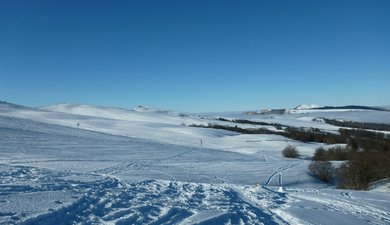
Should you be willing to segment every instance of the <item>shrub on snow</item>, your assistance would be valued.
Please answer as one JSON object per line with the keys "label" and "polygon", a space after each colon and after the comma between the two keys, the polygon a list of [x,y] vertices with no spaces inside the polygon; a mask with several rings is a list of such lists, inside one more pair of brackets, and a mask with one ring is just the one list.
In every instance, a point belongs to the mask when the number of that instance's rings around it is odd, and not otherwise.
{"label": "shrub on snow", "polygon": [[289,145],[287,147],[286,146],[282,152],[283,156],[289,158],[298,158],[300,156],[299,152],[296,147]]}
{"label": "shrub on snow", "polygon": [[333,171],[334,169],[330,161],[313,161],[309,166],[309,171],[315,176],[321,180],[327,182],[331,180],[333,176]]}

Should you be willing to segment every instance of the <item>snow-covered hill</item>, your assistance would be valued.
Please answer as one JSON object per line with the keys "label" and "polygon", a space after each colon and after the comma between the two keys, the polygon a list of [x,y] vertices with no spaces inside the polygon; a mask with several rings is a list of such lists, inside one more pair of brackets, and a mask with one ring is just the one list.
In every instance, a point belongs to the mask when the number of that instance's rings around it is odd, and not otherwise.
{"label": "snow-covered hill", "polygon": [[[68,224],[72,223],[87,224],[368,224],[390,224],[390,194],[383,186],[375,191],[366,192],[338,190],[313,178],[306,170],[310,160],[282,158],[280,152],[288,144],[296,146],[308,158],[320,144],[299,142],[276,135],[244,135],[233,132],[184,126],[192,124],[225,123],[214,119],[218,116],[276,122],[297,126],[318,127],[327,130],[337,130],[337,127],[311,120],[319,114],[297,114],[270,116],[249,116],[242,113],[194,115],[146,108],[132,110],[85,105],[63,104],[38,108],[33,108],[1,103],[0,111],[0,224]],[[369,111],[359,111],[355,116],[363,120],[375,114]],[[351,117],[348,112],[328,112],[330,117],[334,116]],[[284,192],[279,192],[278,174],[283,176]],[[390,117],[385,111],[380,117],[384,123]]]}
{"label": "snow-covered hill", "polygon": [[302,104],[300,105],[295,107],[294,109],[297,110],[302,110],[313,109],[321,107],[321,106],[313,104],[308,105],[306,104]]}

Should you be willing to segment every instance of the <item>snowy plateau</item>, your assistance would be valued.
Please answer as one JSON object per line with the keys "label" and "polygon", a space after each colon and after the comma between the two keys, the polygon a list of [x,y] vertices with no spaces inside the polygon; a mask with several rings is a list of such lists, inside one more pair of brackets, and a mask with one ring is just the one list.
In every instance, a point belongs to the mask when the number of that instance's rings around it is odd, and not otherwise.
{"label": "snowy plateau", "polygon": [[[288,126],[314,128],[329,132],[337,132],[339,127],[325,123],[321,118],[390,124],[390,112],[370,110],[316,110],[314,105],[296,108],[287,114],[268,115],[249,115],[242,112],[189,114],[139,107],[133,110],[85,105],[63,104],[35,108],[0,102],[0,224],[295,224],[390,224],[390,184],[385,181],[369,191],[359,191],[336,189],[333,185],[322,182],[310,175],[308,168],[315,149],[324,145],[320,143],[304,143],[273,134],[242,134],[230,131],[188,126],[192,124],[205,125],[211,123],[228,124],[245,128],[259,125],[236,124],[215,119],[220,117],[281,124]],[[281,152],[288,144],[297,147],[303,156],[297,159],[282,158]],[[279,187],[279,175],[283,178],[283,188]]]}

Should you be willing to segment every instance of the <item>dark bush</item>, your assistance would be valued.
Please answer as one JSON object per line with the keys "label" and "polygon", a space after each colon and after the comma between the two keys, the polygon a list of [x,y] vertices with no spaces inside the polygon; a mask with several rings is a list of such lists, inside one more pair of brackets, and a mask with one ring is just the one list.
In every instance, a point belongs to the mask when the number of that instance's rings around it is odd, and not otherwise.
{"label": "dark bush", "polygon": [[283,156],[289,158],[298,158],[300,156],[299,152],[296,147],[289,145],[287,147],[286,146],[282,152]]}
{"label": "dark bush", "polygon": [[343,121],[332,119],[323,118],[325,119],[323,120],[327,123],[335,126],[352,128],[359,129],[381,130],[384,131],[390,131],[390,124],[378,123],[370,123],[366,122],[362,123],[363,122],[347,121]]}
{"label": "dark bush", "polygon": [[344,161],[350,159],[350,152],[347,148],[339,146],[334,147],[330,148],[326,151],[327,155],[327,160]]}
{"label": "dark bush", "polygon": [[390,153],[382,151],[364,151],[362,152],[358,152],[353,155],[351,160],[342,164],[338,170],[338,181],[339,179],[338,187],[343,188],[361,190],[361,189],[366,190],[368,189],[370,183],[378,180],[390,177]]}
{"label": "dark bush", "polygon": [[351,151],[348,149],[344,147],[338,146],[334,147],[332,147],[327,150],[326,150],[322,147],[321,147],[317,149],[316,150],[313,157],[313,160],[318,161],[342,161],[349,160],[351,157]]}
{"label": "dark bush", "polygon": [[353,163],[350,161],[342,164],[339,168],[337,172],[337,174],[339,182],[337,186],[339,188],[347,189],[362,190],[367,190],[369,185],[369,181],[367,178],[368,173],[364,169],[364,165],[363,167],[361,163]]}
{"label": "dark bush", "polygon": [[312,174],[318,178],[323,181],[328,182],[332,179],[333,175],[333,171],[334,169],[332,165],[329,161],[313,161],[309,166],[309,170]]}
{"label": "dark bush", "polygon": [[347,143],[344,137],[340,135],[326,132],[324,132],[316,128],[304,128],[288,127],[284,130],[287,132],[279,135],[282,135],[288,138],[304,142],[315,142],[331,144],[343,143]]}
{"label": "dark bush", "polygon": [[326,151],[323,147],[319,147],[321,148],[317,148],[314,154],[313,159],[313,160],[318,161],[325,161],[327,160]]}

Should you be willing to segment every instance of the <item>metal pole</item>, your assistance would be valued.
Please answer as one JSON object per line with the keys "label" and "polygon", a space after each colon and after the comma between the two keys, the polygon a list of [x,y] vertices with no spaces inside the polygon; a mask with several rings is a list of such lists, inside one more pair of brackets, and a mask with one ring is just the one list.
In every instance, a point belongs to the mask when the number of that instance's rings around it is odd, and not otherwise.
{"label": "metal pole", "polygon": [[282,174],[280,172],[279,174],[279,186],[282,187],[282,182],[283,182],[282,178]]}

